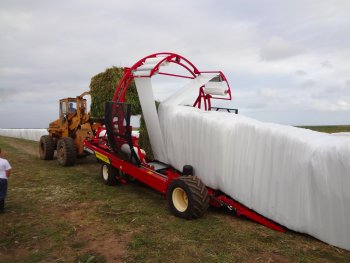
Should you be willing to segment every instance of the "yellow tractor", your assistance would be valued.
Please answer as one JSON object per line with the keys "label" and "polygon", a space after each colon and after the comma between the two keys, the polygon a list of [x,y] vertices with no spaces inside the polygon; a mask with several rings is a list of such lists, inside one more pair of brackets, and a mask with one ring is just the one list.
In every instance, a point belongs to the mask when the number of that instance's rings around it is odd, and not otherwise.
{"label": "yellow tractor", "polygon": [[87,111],[87,102],[83,97],[90,94],[89,92],[85,92],[75,98],[64,98],[59,101],[59,118],[53,122],[50,123],[48,129],[49,135],[45,135],[41,136],[39,146],[39,153],[42,160],[53,160],[55,150],[57,150],[57,159],[59,164],[63,166],[70,166],[74,165],[77,157],[85,157],[83,142],[86,138],[94,135],[93,132],[101,124],[97,123],[91,124],[90,115]]}

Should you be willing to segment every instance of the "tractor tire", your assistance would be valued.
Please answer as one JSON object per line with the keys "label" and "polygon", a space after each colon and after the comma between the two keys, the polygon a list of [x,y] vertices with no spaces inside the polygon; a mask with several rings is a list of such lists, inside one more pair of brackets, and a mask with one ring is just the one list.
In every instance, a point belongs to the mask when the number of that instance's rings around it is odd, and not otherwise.
{"label": "tractor tire", "polygon": [[45,135],[41,136],[39,144],[39,151],[40,159],[45,160],[52,160],[54,155],[54,150],[55,150],[54,146],[54,142],[52,137],[48,135]]}
{"label": "tractor tire", "polygon": [[65,137],[58,140],[57,145],[57,158],[59,165],[64,166],[72,166],[75,164],[76,158],[77,153],[76,152],[75,144],[72,138],[68,137]]}
{"label": "tractor tire", "polygon": [[105,163],[102,163],[100,171],[100,174],[103,180],[104,184],[111,186],[116,185],[118,182],[119,172],[120,171],[115,168]]}
{"label": "tractor tire", "polygon": [[206,186],[201,181],[198,177],[194,176],[182,176],[177,179],[173,180],[169,186],[167,192],[167,199],[169,208],[172,213],[176,216],[186,219],[195,219],[201,217],[205,213],[209,206],[209,198]]}

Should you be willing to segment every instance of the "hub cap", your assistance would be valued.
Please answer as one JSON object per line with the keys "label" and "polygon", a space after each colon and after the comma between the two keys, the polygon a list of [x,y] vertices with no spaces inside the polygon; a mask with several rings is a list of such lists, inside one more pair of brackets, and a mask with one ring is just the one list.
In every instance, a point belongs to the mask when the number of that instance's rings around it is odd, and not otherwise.
{"label": "hub cap", "polygon": [[108,181],[108,169],[107,165],[103,165],[102,171],[103,179],[106,181]]}
{"label": "hub cap", "polygon": [[173,203],[175,208],[180,212],[185,212],[188,207],[188,198],[186,193],[183,189],[178,187],[173,190],[172,197]]}
{"label": "hub cap", "polygon": [[57,156],[59,159],[63,159],[64,157],[64,151],[63,147],[60,147],[57,152]]}

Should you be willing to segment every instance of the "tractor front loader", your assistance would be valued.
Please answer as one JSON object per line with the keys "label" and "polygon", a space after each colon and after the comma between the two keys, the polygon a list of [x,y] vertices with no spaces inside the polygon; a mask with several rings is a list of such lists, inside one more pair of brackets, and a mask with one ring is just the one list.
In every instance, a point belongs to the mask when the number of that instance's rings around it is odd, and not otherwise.
{"label": "tractor front loader", "polygon": [[48,129],[49,135],[44,135],[40,138],[39,149],[40,158],[43,160],[52,160],[54,156],[55,150],[57,150],[57,159],[59,164],[63,166],[70,166],[74,165],[77,157],[84,157],[86,153],[84,151],[83,141],[88,137],[94,135],[94,131],[101,124],[97,123],[92,123],[90,115],[87,111],[87,104],[84,96],[89,95],[89,92],[85,92],[75,98],[64,98],[59,101],[59,118],[49,124],[49,128]]}

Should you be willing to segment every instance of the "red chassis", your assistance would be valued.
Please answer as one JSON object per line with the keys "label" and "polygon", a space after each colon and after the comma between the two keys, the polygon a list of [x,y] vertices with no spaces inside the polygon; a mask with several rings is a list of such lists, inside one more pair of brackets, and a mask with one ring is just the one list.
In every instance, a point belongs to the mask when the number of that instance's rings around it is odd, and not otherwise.
{"label": "red chassis", "polygon": [[[184,174],[170,166],[166,165],[160,170],[156,169],[152,162],[147,163],[146,159],[138,145],[138,140],[135,136],[131,136],[130,147],[135,148],[139,159],[138,163],[132,162],[121,157],[113,151],[110,146],[109,140],[113,139],[118,142],[119,146],[126,141],[121,137],[110,138],[105,135],[101,136],[101,130],[97,132],[95,137],[84,141],[85,150],[93,154],[107,166],[112,167],[119,172],[115,177],[122,183],[126,183],[125,174],[153,188],[164,195],[168,195],[169,190],[174,188],[173,183],[181,178]],[[114,96],[113,101],[121,103],[125,102],[125,93],[130,83],[135,77],[132,73],[145,63],[146,59],[161,58],[158,63],[148,72],[150,73],[139,77],[150,77],[155,74],[160,74],[173,77],[194,78],[203,73],[215,73],[213,72],[201,72],[190,62],[186,59],[176,54],[170,53],[157,53],[144,58],[137,62],[133,67],[125,69],[124,75],[117,88]],[[284,228],[260,215],[244,206],[223,193],[206,187],[207,194],[209,198],[209,205],[217,207],[226,207],[231,210],[234,210],[238,216],[244,216],[259,223],[279,232],[285,232]],[[160,65],[165,62],[178,64],[187,70],[191,76],[186,76],[160,72]],[[201,102],[203,99],[205,110],[210,110],[211,106],[210,100],[215,97],[204,93],[203,85],[199,90],[199,95],[194,104],[195,107],[201,108]],[[222,81],[226,81],[228,88],[227,99],[231,99],[231,91],[226,79],[222,72],[217,71]],[[123,121],[119,120],[118,125],[120,131]],[[221,100],[227,98],[217,98]],[[131,130],[131,127],[126,128]]]}
{"label": "red chassis", "polygon": [[[117,169],[126,174],[147,185],[165,195],[167,192],[168,187],[171,181],[181,176],[181,173],[178,172],[171,168],[165,171],[166,175],[156,172],[152,166],[143,166],[139,167],[119,158],[109,150],[102,146],[102,147],[92,141],[85,141],[84,144],[86,148],[93,151],[96,156]],[[268,227],[279,232],[285,232],[284,228],[240,204],[224,194],[220,193],[216,194],[216,191],[207,187],[208,192],[210,199],[210,205],[217,207],[226,207],[231,210],[235,210],[238,216],[244,216],[250,219]],[[123,182],[125,182],[122,178]]]}

